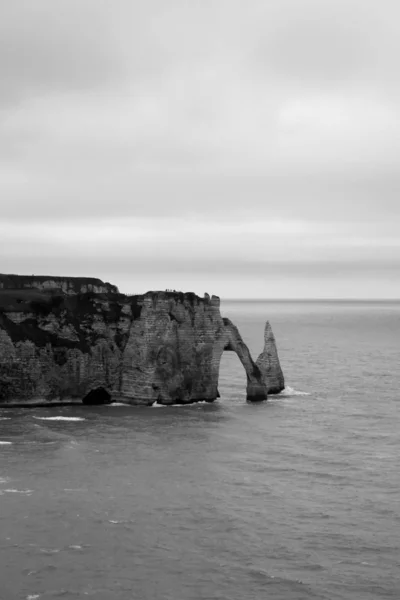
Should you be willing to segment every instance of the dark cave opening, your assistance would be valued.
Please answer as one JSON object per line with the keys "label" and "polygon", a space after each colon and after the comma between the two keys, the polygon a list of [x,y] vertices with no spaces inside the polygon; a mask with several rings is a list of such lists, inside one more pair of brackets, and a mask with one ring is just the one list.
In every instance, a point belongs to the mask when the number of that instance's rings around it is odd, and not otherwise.
{"label": "dark cave opening", "polygon": [[82,400],[83,404],[88,405],[98,405],[107,404],[111,403],[111,395],[103,387],[99,387],[90,391]]}

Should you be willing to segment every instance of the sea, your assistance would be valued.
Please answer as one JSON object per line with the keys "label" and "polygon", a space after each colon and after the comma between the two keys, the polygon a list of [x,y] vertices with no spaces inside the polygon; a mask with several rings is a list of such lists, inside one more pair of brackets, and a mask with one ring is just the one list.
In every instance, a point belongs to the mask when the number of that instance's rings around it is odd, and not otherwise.
{"label": "sea", "polygon": [[221,313],[235,322],[255,359],[262,350],[264,321],[269,320],[273,328],[286,381],[286,391],[262,403],[247,404],[245,371],[234,353],[223,354],[219,386],[221,398],[212,404],[167,407],[87,406],[0,409],[0,600],[72,600],[90,598],[101,600],[367,600],[400,599],[400,302],[222,301]]}

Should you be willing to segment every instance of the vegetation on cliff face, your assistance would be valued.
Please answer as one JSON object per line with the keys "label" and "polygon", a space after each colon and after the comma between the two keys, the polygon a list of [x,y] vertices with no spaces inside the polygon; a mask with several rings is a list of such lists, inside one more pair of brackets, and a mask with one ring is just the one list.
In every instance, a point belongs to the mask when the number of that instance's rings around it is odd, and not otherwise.
{"label": "vegetation on cliff face", "polygon": [[[140,318],[141,308],[141,296],[127,297],[121,294],[98,294],[90,293],[74,295],[62,295],[58,293],[49,292],[0,290],[0,327],[6,331],[13,342],[18,342],[28,340],[33,342],[36,346],[43,347],[49,344],[54,347],[61,346],[72,348],[77,348],[83,352],[89,352],[92,345],[101,334],[96,332],[92,326],[94,321],[102,320],[107,326],[120,321],[123,309],[129,307],[132,319]],[[64,336],[60,337],[60,329],[65,324],[77,334],[71,338]],[[126,337],[120,332],[115,339],[118,346],[122,348]],[[50,318],[54,323],[54,327],[50,330],[46,323]],[[21,314],[18,320],[14,320],[16,312]]]}

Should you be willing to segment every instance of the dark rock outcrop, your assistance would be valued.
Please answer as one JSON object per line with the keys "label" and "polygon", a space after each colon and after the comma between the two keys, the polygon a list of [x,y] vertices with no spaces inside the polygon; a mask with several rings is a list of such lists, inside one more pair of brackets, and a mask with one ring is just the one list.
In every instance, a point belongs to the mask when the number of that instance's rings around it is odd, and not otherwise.
{"label": "dark rock outcrop", "polygon": [[82,402],[86,405],[100,405],[107,404],[111,403],[111,396],[109,392],[102,387],[98,387],[100,388],[93,389],[83,398]]}
{"label": "dark rock outcrop", "polygon": [[0,291],[0,404],[47,404],[65,402],[82,402],[86,404],[101,404],[115,401],[149,405],[155,402],[163,404],[188,403],[203,400],[212,401],[218,397],[219,365],[223,351],[235,351],[239,357],[247,374],[247,399],[255,401],[266,399],[269,390],[276,390],[282,378],[272,333],[266,334],[264,351],[255,364],[235,325],[221,317],[219,297],[205,295],[203,299],[191,293],[151,292],[137,296],[118,294],[115,287],[97,280],[95,286],[103,291],[71,292],[89,284],[87,280],[74,281],[71,277],[66,290],[64,278],[47,278],[46,281],[61,282],[60,287],[28,288],[13,275],[15,288],[5,287]]}
{"label": "dark rock outcrop", "polygon": [[28,276],[17,275],[7,274],[9,275],[0,274],[0,290],[39,290],[43,291],[60,290],[67,294],[78,294],[91,292],[96,293],[118,293],[118,288],[110,283],[105,283],[99,279],[95,278],[75,277],[45,276],[38,276],[34,275]]}

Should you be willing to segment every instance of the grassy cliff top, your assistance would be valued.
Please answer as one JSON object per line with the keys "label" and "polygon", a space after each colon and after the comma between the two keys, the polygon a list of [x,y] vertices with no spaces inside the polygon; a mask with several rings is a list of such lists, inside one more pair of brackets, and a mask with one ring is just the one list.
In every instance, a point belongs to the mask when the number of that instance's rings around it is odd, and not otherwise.
{"label": "grassy cliff top", "polygon": [[31,283],[36,281],[40,283],[47,281],[54,281],[58,282],[67,281],[76,282],[80,284],[105,285],[112,285],[102,281],[101,279],[92,277],[54,276],[56,275],[37,275],[1,274],[0,272],[0,283],[6,284],[9,288],[13,287],[18,288],[25,284]]}
{"label": "grassy cliff top", "polygon": [[5,274],[0,274],[0,290],[34,289],[51,288],[58,289],[63,287],[73,293],[80,293],[83,288],[97,287],[101,287],[106,290],[112,292],[118,292],[118,288],[108,282],[104,282],[98,278],[86,277],[73,277],[45,275],[27,275]]}
{"label": "grassy cliff top", "polygon": [[[149,291],[143,294],[121,294],[116,286],[93,277],[77,277],[36,275],[0,274],[0,311],[19,311],[24,312],[37,310],[39,306],[46,307],[49,312],[55,307],[60,305],[61,299],[67,293],[77,296],[77,300],[71,303],[76,307],[80,304],[87,307],[87,295],[95,294],[99,299],[111,301],[133,303],[141,302],[145,298],[150,298],[154,301],[161,299],[173,300],[178,303],[183,303],[193,306],[203,303],[209,303],[218,299],[212,298],[207,294],[202,298],[191,292],[183,292],[175,290],[167,290]],[[96,288],[102,288],[100,294]]]}

